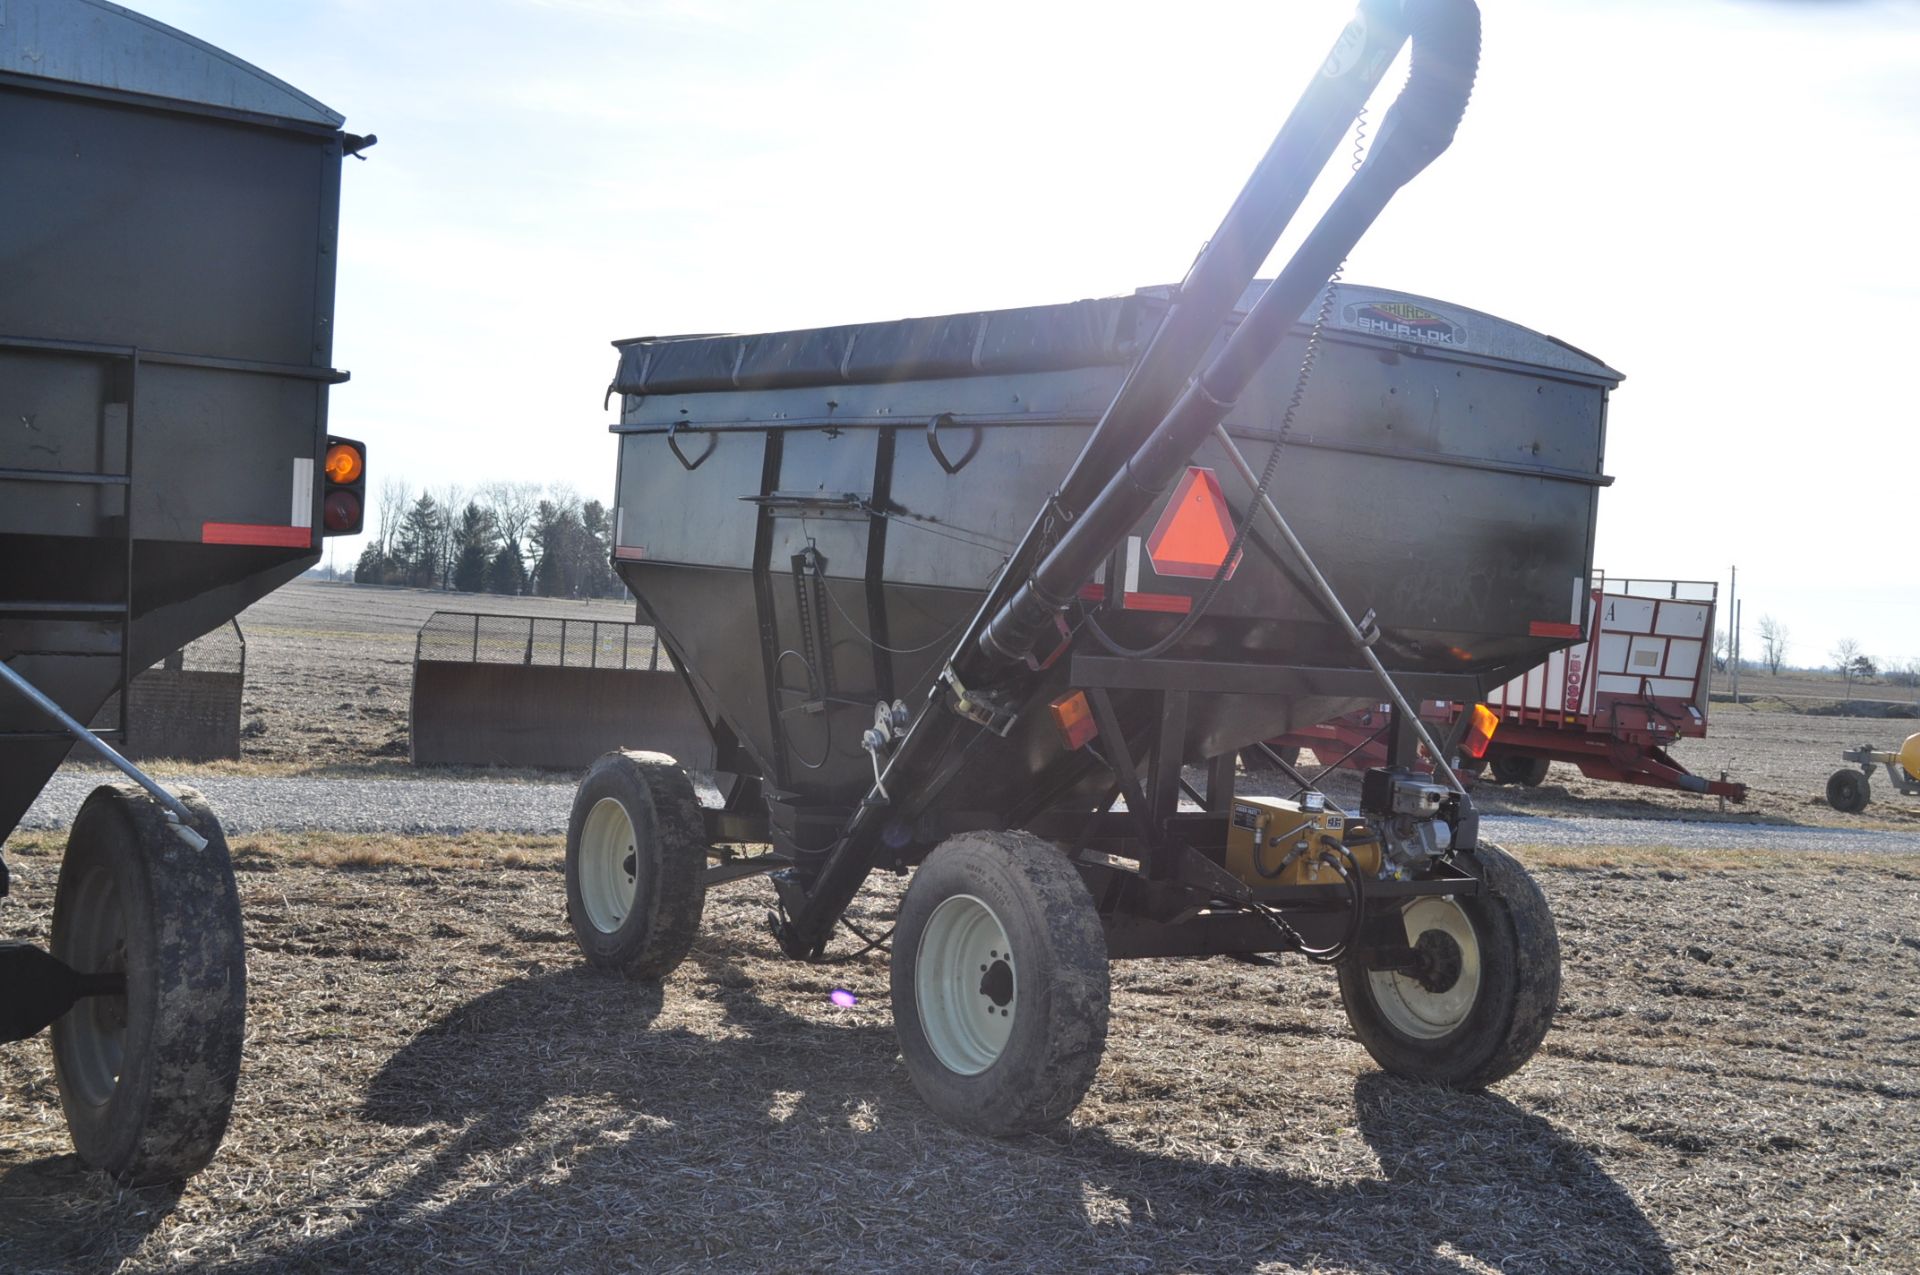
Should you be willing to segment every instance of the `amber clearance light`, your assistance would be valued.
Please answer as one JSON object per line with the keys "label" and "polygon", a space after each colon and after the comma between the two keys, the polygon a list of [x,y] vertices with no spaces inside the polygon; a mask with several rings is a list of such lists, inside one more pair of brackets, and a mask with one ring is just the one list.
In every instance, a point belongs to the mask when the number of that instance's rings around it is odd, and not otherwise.
{"label": "amber clearance light", "polygon": [[1472,711],[1472,723],[1464,744],[1465,753],[1476,760],[1484,758],[1500,721],[1499,715],[1484,704],[1474,704]]}
{"label": "amber clearance light", "polygon": [[328,480],[337,484],[348,484],[358,481],[364,470],[364,459],[360,449],[348,443],[335,443],[327,451],[324,462],[324,471]]}

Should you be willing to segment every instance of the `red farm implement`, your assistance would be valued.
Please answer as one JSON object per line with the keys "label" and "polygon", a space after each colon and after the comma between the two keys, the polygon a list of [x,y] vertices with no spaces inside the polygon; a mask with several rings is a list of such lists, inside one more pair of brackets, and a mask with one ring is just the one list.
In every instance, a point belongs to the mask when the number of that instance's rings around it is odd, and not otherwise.
{"label": "red farm implement", "polygon": [[[1667,750],[1678,739],[1704,737],[1707,731],[1708,689],[1717,586],[1712,582],[1626,579],[1596,582],[1591,592],[1584,639],[1490,693],[1485,703],[1498,715],[1498,728],[1478,770],[1489,782],[1538,785],[1554,761],[1574,764],[1590,778],[1688,791],[1744,802],[1746,785],[1694,775]],[[1317,757],[1357,770],[1381,764],[1387,749],[1385,707],[1375,705],[1268,741],[1276,749],[1314,748]],[[1423,702],[1422,716],[1445,726],[1455,725],[1472,706],[1455,701]]]}

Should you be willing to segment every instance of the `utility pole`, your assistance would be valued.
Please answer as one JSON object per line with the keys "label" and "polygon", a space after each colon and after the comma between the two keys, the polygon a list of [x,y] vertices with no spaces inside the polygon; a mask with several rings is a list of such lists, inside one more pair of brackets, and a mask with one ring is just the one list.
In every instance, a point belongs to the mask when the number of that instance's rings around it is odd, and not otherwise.
{"label": "utility pole", "polygon": [[1731,630],[1729,638],[1729,654],[1731,669],[1731,687],[1733,704],[1739,705],[1739,670],[1740,622],[1739,602],[1737,598],[1737,564],[1732,567],[1728,601]]}
{"label": "utility pole", "polygon": [[1738,685],[1739,677],[1739,669],[1740,629],[1743,600],[1736,600],[1734,620],[1735,628],[1733,637],[1734,657],[1733,699],[1736,705],[1740,702]]}

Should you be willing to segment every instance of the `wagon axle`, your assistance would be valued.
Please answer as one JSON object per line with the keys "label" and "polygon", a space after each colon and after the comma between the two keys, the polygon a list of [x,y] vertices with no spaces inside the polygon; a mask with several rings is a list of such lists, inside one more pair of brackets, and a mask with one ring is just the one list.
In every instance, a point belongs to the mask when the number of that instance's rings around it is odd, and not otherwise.
{"label": "wagon axle", "polygon": [[127,986],[125,970],[81,973],[39,947],[26,942],[0,942],[0,1041],[18,1041],[35,1035],[66,1013],[83,998],[125,995]]}

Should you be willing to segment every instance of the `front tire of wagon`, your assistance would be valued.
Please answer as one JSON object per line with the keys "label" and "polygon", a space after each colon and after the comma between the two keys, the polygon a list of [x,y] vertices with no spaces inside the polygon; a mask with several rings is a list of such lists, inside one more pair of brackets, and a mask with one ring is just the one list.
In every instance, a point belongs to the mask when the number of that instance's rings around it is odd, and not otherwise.
{"label": "front tire of wagon", "polygon": [[1108,1023],[1110,984],[1104,932],[1092,898],[1067,857],[1046,841],[1024,832],[973,832],[954,836],[937,848],[915,872],[901,907],[893,944],[891,987],[898,1040],[912,1083],[928,1105],[948,1122],[990,1136],[1009,1136],[1049,1127],[1066,1118],[1084,1097],[1100,1064]]}
{"label": "front tire of wagon", "polygon": [[599,757],[576,790],[566,841],[565,872],[568,917],[580,950],[590,964],[637,980],[660,979],[677,967],[690,950],[704,907],[704,876],[709,851],[701,809],[690,780],[674,759],[663,754],[620,750]]}
{"label": "front tire of wagon", "polygon": [[1481,1088],[1514,1073],[1531,1058],[1551,1025],[1561,979],[1556,929],[1543,892],[1519,864],[1497,847],[1485,845],[1459,858],[1483,880],[1480,893],[1469,896],[1422,896],[1402,909],[1408,942],[1423,959],[1415,971],[1372,970],[1351,957],[1339,966],[1339,982],[1348,1018],[1361,1042],[1384,1070],[1408,1078],[1463,1089]]}
{"label": "front tire of wagon", "polygon": [[74,1147],[83,1160],[131,1186],[180,1181],[207,1165],[222,1141],[235,1097],[245,1021],[245,953],[240,905],[223,831],[204,799],[190,789],[178,793],[207,844],[196,851],[174,834],[157,803],[138,786],[112,784],[94,789],[74,820],[57,882],[51,932],[51,953],[81,973],[125,972],[125,994],[84,998],[52,1025],[51,1041],[56,1079]]}

